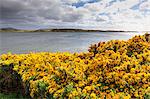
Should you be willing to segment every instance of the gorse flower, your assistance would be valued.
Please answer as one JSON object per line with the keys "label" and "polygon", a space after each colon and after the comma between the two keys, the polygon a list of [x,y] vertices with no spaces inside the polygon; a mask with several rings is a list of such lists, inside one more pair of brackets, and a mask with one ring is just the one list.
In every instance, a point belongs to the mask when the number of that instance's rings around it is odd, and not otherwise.
{"label": "gorse flower", "polygon": [[124,98],[122,99],[138,98],[142,98],[149,97],[150,91],[150,42],[146,38],[146,34],[142,36],[136,36],[131,39],[127,41],[116,40],[112,40],[107,42],[102,42],[93,45],[89,48],[89,52],[85,53],[70,53],[66,52],[62,53],[52,53],[46,52],[23,54],[18,55],[14,54],[4,54],[0,56],[0,65],[1,67],[13,65],[13,70],[17,72],[21,76],[22,82],[25,86],[29,85],[30,96],[33,98],[39,97],[46,98],[50,97],[55,99],[62,98],[67,98],[72,99],[79,98],[83,98],[87,99],[88,98],[97,99],[101,98],[112,99],[117,99]]}

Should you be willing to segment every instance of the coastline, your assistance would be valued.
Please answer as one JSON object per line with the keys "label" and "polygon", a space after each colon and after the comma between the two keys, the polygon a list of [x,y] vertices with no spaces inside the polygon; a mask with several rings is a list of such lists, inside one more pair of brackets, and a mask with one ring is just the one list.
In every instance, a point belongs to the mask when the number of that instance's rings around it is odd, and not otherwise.
{"label": "coastline", "polygon": [[2,28],[1,27],[0,32],[137,32],[135,31],[131,31],[117,30],[90,30],[86,29],[88,30],[82,29],[42,29],[28,30],[19,29],[11,28]]}

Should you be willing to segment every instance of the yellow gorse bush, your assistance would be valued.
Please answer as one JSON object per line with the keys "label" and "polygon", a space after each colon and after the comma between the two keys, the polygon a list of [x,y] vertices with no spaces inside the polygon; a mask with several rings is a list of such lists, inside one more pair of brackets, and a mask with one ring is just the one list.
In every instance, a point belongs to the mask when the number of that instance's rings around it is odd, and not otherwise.
{"label": "yellow gorse bush", "polygon": [[43,98],[50,98],[55,99],[62,98],[77,99],[75,98],[96,99],[100,98],[103,99],[119,99],[142,98],[146,98],[150,97],[150,40],[147,38],[148,34],[143,35],[139,35],[132,38],[127,41],[116,40],[112,40],[107,42],[101,42],[97,44],[93,45],[89,48],[89,52],[85,53],[72,53],[74,54],[68,52],[58,53],[42,52],[38,53],[20,54],[19,55],[13,54],[4,54],[0,56],[0,67],[6,66],[13,65],[13,70],[17,72],[20,75],[25,87],[28,86],[30,95],[33,99],[38,97]]}

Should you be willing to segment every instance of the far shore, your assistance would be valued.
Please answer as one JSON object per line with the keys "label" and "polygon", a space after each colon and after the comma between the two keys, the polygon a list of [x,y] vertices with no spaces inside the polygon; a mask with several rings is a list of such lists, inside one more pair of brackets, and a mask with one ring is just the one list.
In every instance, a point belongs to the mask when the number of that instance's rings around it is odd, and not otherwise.
{"label": "far shore", "polygon": [[92,30],[78,29],[66,29],[68,28],[64,29],[44,29],[30,30],[17,29],[13,28],[2,28],[1,27],[0,32],[137,32],[135,31],[131,31],[117,30]]}

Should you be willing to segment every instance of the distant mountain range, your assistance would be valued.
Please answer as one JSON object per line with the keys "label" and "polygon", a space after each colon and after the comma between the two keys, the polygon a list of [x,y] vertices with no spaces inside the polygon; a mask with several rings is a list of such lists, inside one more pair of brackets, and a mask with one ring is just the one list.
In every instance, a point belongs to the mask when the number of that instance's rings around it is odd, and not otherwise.
{"label": "distant mountain range", "polygon": [[78,29],[66,29],[68,28],[64,29],[44,29],[30,30],[26,30],[11,28],[2,28],[1,27],[0,32],[129,32],[129,31],[115,30],[92,30]]}

